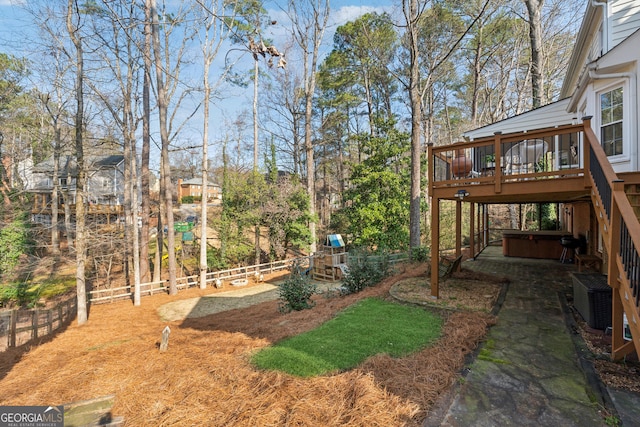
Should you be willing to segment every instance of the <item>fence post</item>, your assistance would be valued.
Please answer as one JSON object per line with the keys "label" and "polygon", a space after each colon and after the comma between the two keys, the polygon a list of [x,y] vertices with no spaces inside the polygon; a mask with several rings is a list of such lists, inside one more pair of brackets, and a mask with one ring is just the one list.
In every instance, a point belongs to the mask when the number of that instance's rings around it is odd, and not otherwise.
{"label": "fence post", "polygon": [[48,309],[50,310],[47,310],[47,334],[51,334],[53,329],[53,320],[52,309]]}
{"label": "fence post", "polygon": [[35,309],[31,311],[32,319],[32,339],[37,339],[38,337],[38,324],[39,322],[38,309]]}
{"label": "fence post", "polygon": [[17,310],[13,310],[12,309],[11,314],[9,329],[9,347],[15,347],[16,345],[16,334],[17,314]]}

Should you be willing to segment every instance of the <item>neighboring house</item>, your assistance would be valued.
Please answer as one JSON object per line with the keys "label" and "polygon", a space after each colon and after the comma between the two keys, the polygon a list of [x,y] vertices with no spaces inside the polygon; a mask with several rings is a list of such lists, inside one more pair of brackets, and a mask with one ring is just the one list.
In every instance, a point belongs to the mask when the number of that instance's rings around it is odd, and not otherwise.
{"label": "neighboring house", "polygon": [[[88,214],[107,214],[107,220],[122,214],[124,198],[124,156],[117,154],[112,155],[92,156],[86,158],[87,178],[86,192],[89,204]],[[31,178],[26,190],[33,194],[32,222],[51,225],[51,206],[53,187],[54,161],[52,157],[32,167]],[[67,200],[70,205],[75,205],[76,199],[76,189],[77,167],[74,156],[62,155],[59,161],[58,181],[60,193],[60,207]]]}
{"label": "neighboring house", "polygon": [[[179,179],[178,183],[177,192],[178,201],[181,201],[183,197],[190,196],[200,198],[203,196],[203,192],[202,177],[198,178],[194,178],[186,180]],[[207,191],[207,200],[211,202],[220,200],[222,195],[221,188],[218,184],[209,181]]]}
{"label": "neighboring house", "polygon": [[[469,203],[471,229],[469,233],[473,257],[488,244],[488,221],[487,206],[493,204],[556,203],[562,230],[557,232],[514,232],[510,247],[507,235],[503,239],[503,250],[507,256],[517,246],[519,252],[536,257],[557,257],[561,240],[582,239],[582,250],[577,256],[579,265],[588,264],[605,275],[612,292],[612,359],[620,359],[634,351],[640,356],[640,224],[640,143],[638,129],[640,119],[638,78],[640,58],[640,0],[612,0],[605,2],[588,2],[581,28],[578,34],[559,101],[517,116],[465,133],[465,142],[444,146],[428,146],[432,226],[432,253],[438,254],[440,200],[457,200],[456,251],[461,254],[461,204]],[[438,256],[433,256],[431,271],[432,295],[438,296]],[[625,318],[632,337],[625,340]]]}

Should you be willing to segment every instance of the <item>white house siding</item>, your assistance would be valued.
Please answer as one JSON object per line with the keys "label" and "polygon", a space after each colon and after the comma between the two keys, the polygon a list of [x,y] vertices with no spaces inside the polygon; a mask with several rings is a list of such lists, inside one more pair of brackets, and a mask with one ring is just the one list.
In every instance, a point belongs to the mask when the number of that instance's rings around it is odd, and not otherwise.
{"label": "white house siding", "polygon": [[591,47],[584,63],[583,63],[581,68],[585,66],[586,64],[595,60],[601,56],[603,47],[602,46],[602,33],[603,29],[601,24],[591,42]]}
{"label": "white house siding", "polygon": [[640,60],[640,50],[636,47],[640,45],[640,31],[636,31],[612,50],[590,66],[596,70],[577,93],[578,97],[572,107],[576,114],[593,116],[592,128],[599,138],[600,126],[599,93],[622,86],[624,107],[623,126],[624,153],[620,156],[613,156],[609,158],[615,172],[627,172],[639,170],[640,160],[638,154],[640,150],[638,139],[638,123],[640,119],[638,104],[638,64]]}
{"label": "white house siding", "polygon": [[640,1],[634,0],[620,0],[616,1],[610,1],[610,20],[611,24],[610,29],[610,33],[611,41],[610,46],[613,47],[623,41],[633,33],[640,28]]}
{"label": "white house siding", "polygon": [[469,131],[464,133],[464,137],[472,140],[483,137],[490,136],[497,132],[507,133],[524,131],[574,123],[579,117],[572,113],[567,113],[567,109],[569,98],[562,100],[495,123],[481,128]]}

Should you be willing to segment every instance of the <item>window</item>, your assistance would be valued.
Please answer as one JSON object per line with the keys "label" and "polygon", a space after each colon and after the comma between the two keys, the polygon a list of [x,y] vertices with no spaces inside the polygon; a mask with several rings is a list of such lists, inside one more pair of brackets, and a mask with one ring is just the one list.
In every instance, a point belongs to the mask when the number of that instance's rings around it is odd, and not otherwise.
{"label": "window", "polygon": [[607,92],[600,94],[600,109],[601,143],[607,156],[613,156],[623,154],[623,89],[620,87]]}

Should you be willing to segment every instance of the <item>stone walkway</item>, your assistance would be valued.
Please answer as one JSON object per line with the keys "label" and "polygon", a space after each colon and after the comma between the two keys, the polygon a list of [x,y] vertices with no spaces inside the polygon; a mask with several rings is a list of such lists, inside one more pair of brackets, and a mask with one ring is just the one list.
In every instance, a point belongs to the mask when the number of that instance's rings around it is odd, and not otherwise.
{"label": "stone walkway", "polygon": [[[438,409],[425,421],[424,426],[572,426],[581,427],[606,425],[600,411],[607,401],[611,405],[612,400],[607,390],[600,389],[593,373],[585,372],[589,365],[577,354],[572,335],[566,325],[560,294],[572,285],[570,273],[577,270],[574,265],[551,260],[540,260],[504,257],[500,247],[489,247],[475,260],[464,262],[463,268],[510,277],[511,281],[505,300],[499,312],[497,324],[490,329],[486,341],[474,361],[469,365],[466,377],[453,393],[441,401]],[[621,394],[621,407],[616,411],[624,426],[640,425],[640,396],[632,393],[613,391]],[[633,413],[622,415],[630,409]]]}

